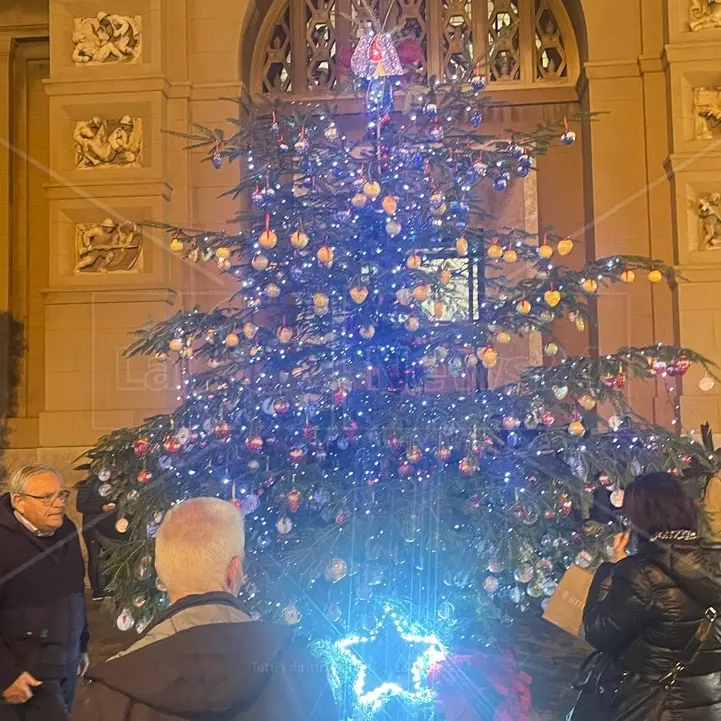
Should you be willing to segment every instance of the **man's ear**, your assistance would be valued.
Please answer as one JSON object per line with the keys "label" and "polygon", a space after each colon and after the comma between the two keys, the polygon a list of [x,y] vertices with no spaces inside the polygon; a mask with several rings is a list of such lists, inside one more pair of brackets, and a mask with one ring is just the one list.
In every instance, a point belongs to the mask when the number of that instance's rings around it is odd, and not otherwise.
{"label": "man's ear", "polygon": [[227,586],[230,593],[237,595],[242,587],[245,579],[243,564],[244,559],[241,555],[233,557],[228,568]]}

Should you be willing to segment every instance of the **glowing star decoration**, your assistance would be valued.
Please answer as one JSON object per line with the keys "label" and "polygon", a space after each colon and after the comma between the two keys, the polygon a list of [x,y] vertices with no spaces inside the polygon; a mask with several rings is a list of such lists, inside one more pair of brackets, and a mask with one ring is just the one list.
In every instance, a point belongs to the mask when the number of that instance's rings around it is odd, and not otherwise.
{"label": "glowing star decoration", "polygon": [[[383,615],[372,630],[364,635],[356,635],[344,638],[334,643],[331,654],[336,660],[335,664],[331,658],[331,673],[337,675],[341,667],[347,669],[351,675],[358,710],[368,719],[381,710],[390,699],[394,698],[412,706],[420,706],[432,703],[435,697],[434,690],[427,685],[428,672],[434,665],[447,658],[447,652],[436,635],[423,632],[413,627],[387,606]],[[378,684],[371,688],[368,666],[356,649],[361,650],[366,657],[365,651],[375,643],[379,633],[384,630],[397,634],[401,641],[413,649],[409,657],[408,682],[405,686],[395,681],[378,679]]]}

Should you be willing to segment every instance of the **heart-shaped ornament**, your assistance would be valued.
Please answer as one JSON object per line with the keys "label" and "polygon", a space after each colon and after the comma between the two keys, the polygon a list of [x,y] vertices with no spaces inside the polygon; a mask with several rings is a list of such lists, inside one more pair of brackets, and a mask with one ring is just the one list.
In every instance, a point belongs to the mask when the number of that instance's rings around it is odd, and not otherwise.
{"label": "heart-shaped ornament", "polygon": [[557,306],[560,302],[561,298],[561,293],[556,290],[549,290],[544,293],[544,299],[548,306],[553,307]]}
{"label": "heart-shaped ornament", "polygon": [[568,386],[553,386],[552,391],[555,398],[560,401],[566,398],[568,394],[569,390]]}
{"label": "heart-shaped ornament", "polygon": [[350,290],[350,295],[353,301],[357,304],[361,304],[365,301],[368,296],[369,292],[368,288],[364,286],[353,286]]}

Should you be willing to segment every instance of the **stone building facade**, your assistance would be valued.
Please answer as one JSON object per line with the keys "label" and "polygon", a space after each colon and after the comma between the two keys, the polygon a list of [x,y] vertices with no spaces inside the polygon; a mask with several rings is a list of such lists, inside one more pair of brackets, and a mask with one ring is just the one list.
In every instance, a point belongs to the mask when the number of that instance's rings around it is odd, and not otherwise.
{"label": "stone building facade", "polygon": [[[215,304],[228,291],[216,275],[178,261],[159,232],[138,225],[147,218],[200,228],[221,226],[236,210],[235,200],[218,196],[237,180],[235,166],[216,169],[183,150],[183,141],[163,131],[187,131],[193,123],[215,126],[238,109],[220,98],[262,92],[285,98],[331,97],[343,80],[338,58],[355,33],[351,0],[6,0],[0,4],[0,315],[3,335],[0,350],[0,392],[15,399],[5,410],[9,447],[3,459],[8,467],[37,458],[65,468],[102,434],[173,406],[177,392],[173,368],[152,359],[123,359],[130,333],[150,318],[160,319],[185,306]],[[581,249],[576,261],[620,253],[650,255],[678,266],[689,282],[676,292],[641,282],[600,294],[597,329],[560,331],[574,352],[671,341],[687,345],[721,362],[721,0],[371,0],[391,14],[423,53],[428,72],[451,72],[464,47],[488,53],[490,94],[506,105],[487,114],[490,130],[530,126],[582,110],[601,114],[596,122],[579,129],[580,143],[539,160],[539,178],[495,209],[509,222],[571,235]],[[673,390],[630,387],[631,401],[645,414],[667,424],[680,389],[683,424],[721,426],[720,387],[703,392],[693,371]],[[350,96],[340,102],[351,123],[359,103]],[[21,327],[25,346],[21,353],[11,330]]]}

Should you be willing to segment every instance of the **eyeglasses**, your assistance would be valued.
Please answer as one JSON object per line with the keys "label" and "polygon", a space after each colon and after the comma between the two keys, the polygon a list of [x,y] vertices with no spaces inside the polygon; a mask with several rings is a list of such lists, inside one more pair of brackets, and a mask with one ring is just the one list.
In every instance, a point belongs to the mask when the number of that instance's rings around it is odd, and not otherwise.
{"label": "eyeglasses", "polygon": [[62,490],[56,493],[49,493],[41,495],[36,495],[25,493],[20,493],[16,495],[28,497],[40,501],[43,505],[50,506],[57,500],[61,500],[64,504],[69,500],[71,493],[67,490]]}

